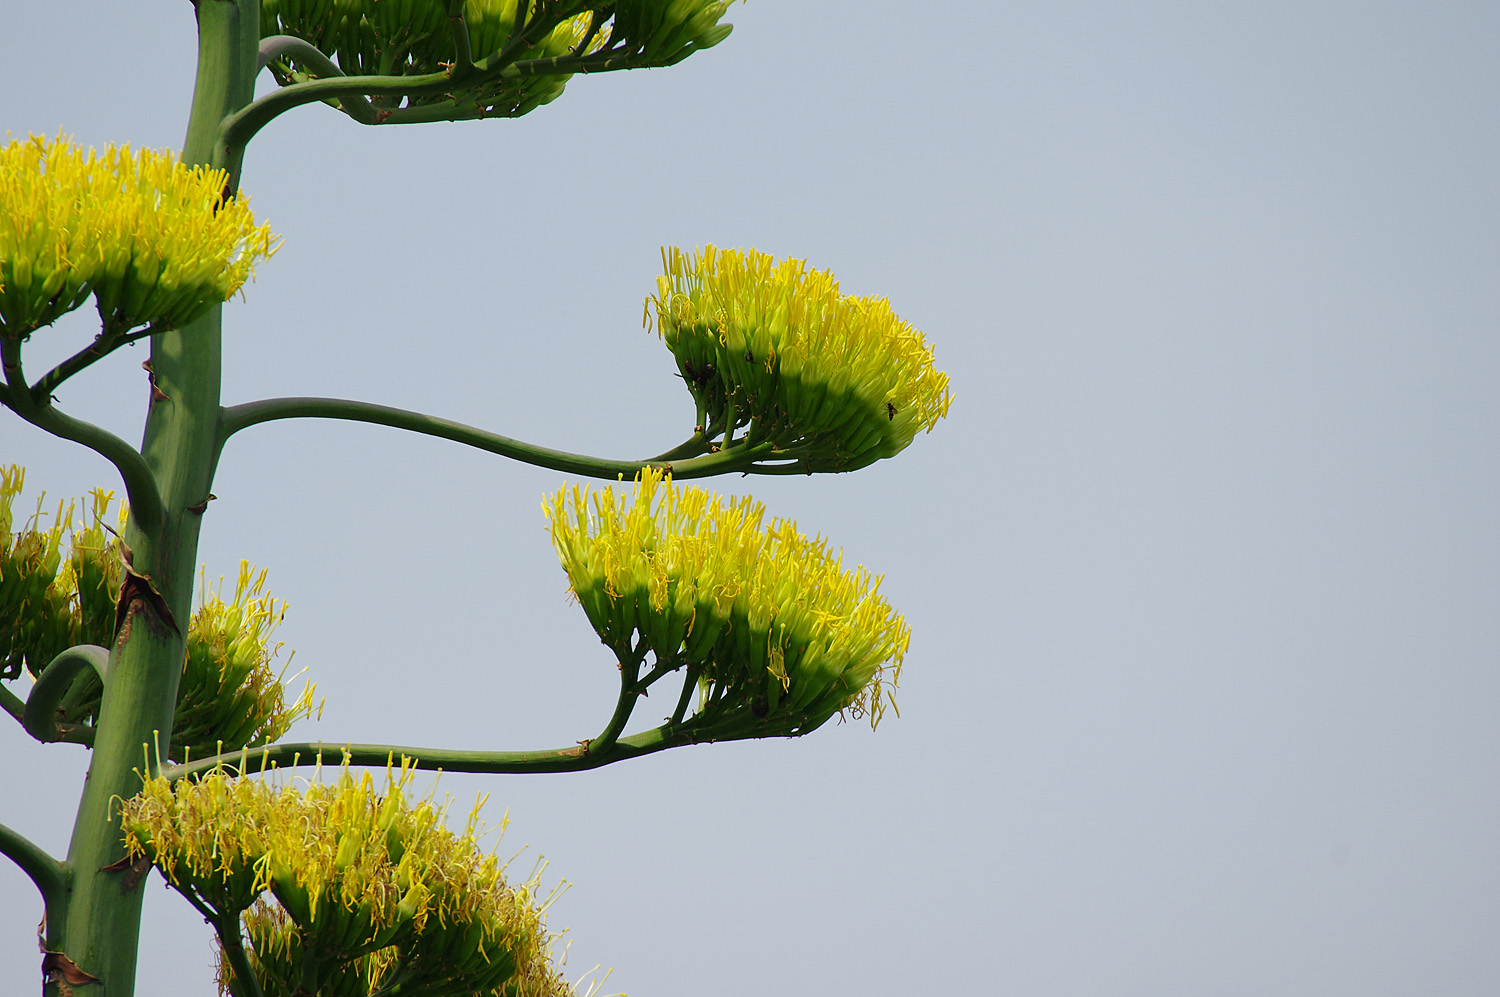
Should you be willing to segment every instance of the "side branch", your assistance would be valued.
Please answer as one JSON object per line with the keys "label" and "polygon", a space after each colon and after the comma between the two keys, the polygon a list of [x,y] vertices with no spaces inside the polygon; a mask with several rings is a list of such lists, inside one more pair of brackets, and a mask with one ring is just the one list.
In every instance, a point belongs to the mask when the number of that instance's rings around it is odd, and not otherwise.
{"label": "side branch", "polygon": [[108,666],[109,651],[102,646],[85,644],[72,647],[61,652],[45,667],[33,686],[25,705],[22,721],[28,733],[42,743],[65,741],[92,745],[94,730],[86,725],[59,722],[59,707],[77,677],[91,667],[103,683]]}
{"label": "side branch", "polygon": [[38,845],[4,824],[0,824],[0,853],[10,858],[34,883],[42,896],[49,924],[61,925],[65,920],[69,873],[66,864],[53,858]]}
{"label": "side branch", "polygon": [[48,398],[38,403],[26,384],[21,364],[19,341],[6,340],[0,348],[6,382],[9,390],[4,404],[22,418],[53,435],[88,447],[112,463],[120,474],[137,523],[145,530],[154,531],[163,519],[163,504],[153,475],[142,454],[123,440],[103,428],[64,414],[53,407]]}
{"label": "side branch", "polygon": [[[259,63],[262,68],[277,58],[291,58],[322,76],[344,78],[345,74],[316,46],[298,37],[290,35],[268,36],[260,42],[258,53]],[[353,94],[340,98],[340,108],[352,118],[362,124],[372,125],[377,123],[377,110],[363,95]]]}
{"label": "side branch", "polygon": [[[276,116],[303,105],[322,101],[374,97],[417,97],[448,93],[456,88],[452,71],[401,76],[395,75],[345,76],[328,62],[323,68],[333,70],[329,77],[285,86],[256,100],[221,121],[218,145],[230,161],[237,161],[249,141]],[[460,73],[465,85],[472,87],[497,79],[544,34],[556,27],[563,18],[555,16],[534,18],[517,32],[501,51],[477,63],[468,63]],[[284,49],[294,58],[310,57],[304,52]],[[378,111],[369,123],[380,123],[385,119]],[[455,5],[461,13],[462,4]]]}
{"label": "side branch", "polygon": [[662,468],[680,480],[734,471],[750,471],[755,461],[778,456],[769,443],[741,447],[680,461],[646,460],[624,461],[603,459],[542,447],[427,414],[364,402],[326,398],[295,397],[264,400],[227,407],[221,411],[220,446],[238,431],[260,423],[289,418],[325,418],[377,424],[441,438],[531,464],[568,473],[613,480],[622,475],[629,479],[646,466]]}
{"label": "side branch", "polygon": [[31,397],[39,402],[50,402],[51,395],[64,381],[123,346],[149,337],[166,330],[154,324],[132,332],[106,329],[89,345],[59,364],[41,378],[31,387]]}
{"label": "side branch", "polygon": [[164,765],[158,774],[172,781],[191,777],[222,766],[245,774],[276,768],[307,767],[346,760],[353,765],[383,767],[395,760],[406,759],[416,769],[498,774],[521,774],[583,771],[678,746],[709,739],[693,737],[691,731],[662,727],[617,739],[607,751],[589,754],[584,743],[561,749],[511,752],[469,751],[391,745],[319,742],[282,743],[209,757],[177,765]]}

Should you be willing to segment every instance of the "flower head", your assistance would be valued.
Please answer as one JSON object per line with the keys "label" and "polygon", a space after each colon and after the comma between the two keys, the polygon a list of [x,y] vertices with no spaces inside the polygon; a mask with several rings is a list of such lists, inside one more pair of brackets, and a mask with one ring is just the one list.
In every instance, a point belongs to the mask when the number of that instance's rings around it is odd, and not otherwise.
{"label": "flower head", "polygon": [[886,299],[843,295],[832,273],[809,269],[803,261],[710,246],[691,256],[675,248],[662,251],[666,271],[646,307],[697,403],[701,429],[710,436],[749,423],[748,440],[771,440],[779,449],[801,456],[807,470],[851,470],[905,449],[919,429],[931,430],[951,404],[947,376],[933,367],[933,356],[922,335],[895,315]]}
{"label": "flower head", "polygon": [[215,302],[227,300],[250,277],[255,263],[275,251],[275,240],[267,226],[256,224],[243,197],[223,195],[228,176],[223,170],[183,166],[172,153],[107,146],[102,154],[84,150],[63,137],[51,142],[35,136],[0,147],[0,337],[22,339],[94,296],[106,328],[119,332],[148,325],[181,326]]}
{"label": "flower head", "polygon": [[[36,677],[64,649],[78,644],[113,645],[123,569],[109,526],[114,493],[97,488],[85,499],[58,503],[49,528],[43,525],[43,503],[22,529],[12,533],[14,502],[24,483],[24,468],[0,466],[0,678],[17,678],[24,669]],[[269,743],[282,737],[296,720],[313,714],[315,685],[308,681],[296,699],[288,703],[285,670],[271,667],[281,645],[270,640],[286,606],[264,592],[267,574],[242,561],[233,598],[224,600],[221,588],[201,583],[199,608],[190,622],[172,734],[171,757],[176,760]],[[102,685],[92,671],[77,677],[62,703],[64,725],[91,726],[101,705]],[[123,530],[129,510],[121,503],[112,517]]]}
{"label": "flower head", "polygon": [[565,488],[545,504],[555,546],[573,591],[602,641],[622,657],[640,646],[653,652],[659,666],[686,666],[701,678],[701,709],[742,710],[785,732],[805,732],[842,709],[877,723],[886,705],[885,683],[895,684],[909,640],[909,626],[877,592],[881,579],[860,566],[849,570],[824,539],[801,535],[793,522],[775,518],[766,526],[764,505],[750,498],[726,498],[674,482],[648,467],[632,488]]}
{"label": "flower head", "polygon": [[314,713],[314,685],[307,682],[297,700],[289,704],[285,696],[285,669],[273,670],[271,663],[283,645],[271,643],[271,635],[285,615],[285,603],[264,593],[267,572],[242,561],[233,597],[227,603],[222,597],[222,580],[211,592],[205,580],[200,580],[200,605],[191,622],[173,730],[172,757],[177,760],[270,743],[281,738],[296,720]]}
{"label": "flower head", "polygon": [[371,994],[392,974],[403,982],[403,992],[490,994],[559,992],[524,983],[556,982],[535,874],[523,883],[507,884],[500,860],[477,844],[483,830],[474,811],[460,834],[446,827],[446,808],[428,798],[409,799],[410,768],[403,762],[379,792],[368,773],[356,776],[343,766],[333,784],[313,783],[301,788],[215,770],[196,780],[151,779],[140,794],[123,804],[122,819],[129,854],[149,858],[176,889],[219,916],[240,916],[252,943],[252,966],[265,993],[293,995],[312,982],[317,993]]}

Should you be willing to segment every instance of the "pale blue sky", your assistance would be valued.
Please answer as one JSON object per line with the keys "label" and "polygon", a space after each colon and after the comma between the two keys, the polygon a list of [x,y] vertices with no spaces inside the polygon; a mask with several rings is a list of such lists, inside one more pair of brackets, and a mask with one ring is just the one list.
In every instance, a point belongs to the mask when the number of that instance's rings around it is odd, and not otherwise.
{"label": "pale blue sky", "polygon": [[[492,821],[510,811],[506,849],[529,844],[574,885],[552,916],[573,938],[570,967],[614,966],[611,988],[643,996],[994,993],[1048,997],[1491,995],[1500,990],[1500,182],[1500,8],[1488,3],[755,3],[734,7],[729,41],[670,70],[575,79],[559,101],[522,120],[366,130],[319,106],[277,121],[250,147],[243,186],[286,244],[227,315],[225,400],[323,393],[418,408],[552,446],[625,458],[657,452],[685,437],[693,412],[662,345],[638,323],[665,244],[751,246],[835,270],[849,293],[884,295],[932,341],[957,397],[948,420],[895,459],[845,477],[725,479],[872,568],[915,630],[895,718],[876,733],[849,723],[800,740],[693,747],[578,776],[443,778],[461,802],[488,790]],[[538,505],[565,477],[394,431],[326,422],[247,430],[225,453],[201,553],[214,576],[253,558],[292,607],[280,634],[329,701],[295,736],[479,748],[553,747],[595,734],[614,700],[613,664],[565,593]],[[10,3],[0,15],[0,125],[16,136],[67,129],[83,142],[177,146],[184,130],[195,54],[188,4]],[[85,753],[2,729],[6,821],[63,852]],[[153,879],[140,993],[208,993],[210,931]],[[138,439],[146,392],[138,349],[122,351],[60,392],[63,408]],[[58,496],[111,482],[108,466],[13,419],[0,420],[0,457]],[[24,877],[0,867],[0,992],[31,992],[39,904]],[[90,332],[84,321],[36,337],[35,356],[71,351]]]}

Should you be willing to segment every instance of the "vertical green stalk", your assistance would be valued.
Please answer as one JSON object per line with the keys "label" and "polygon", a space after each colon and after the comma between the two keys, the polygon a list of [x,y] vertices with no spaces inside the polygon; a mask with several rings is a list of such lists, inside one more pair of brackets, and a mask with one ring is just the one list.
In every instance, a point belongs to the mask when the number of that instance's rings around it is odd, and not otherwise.
{"label": "vertical green stalk", "polygon": [[[121,595],[128,615],[112,650],[89,770],[67,857],[73,872],[72,896],[65,931],[51,931],[51,940],[77,968],[98,981],[83,985],[48,984],[47,993],[116,997],[133,996],[141,907],[141,877],[115,865],[124,857],[115,804],[140,790],[140,771],[152,771],[167,752],[178,684],[184,660],[184,635],[190,614],[200,526],[214,471],[221,371],[220,308],[184,327],[153,336],[151,361],[157,389],[147,417],[142,450],[163,499],[164,515],[158,528],[148,530],[133,522],[125,535],[133,554],[136,599]],[[230,191],[238,187],[238,161],[226,162],[218,140],[220,120],[248,103],[253,95],[259,27],[259,0],[198,0],[199,54],[194,98],[182,159],[189,164],[205,163],[231,169]]]}

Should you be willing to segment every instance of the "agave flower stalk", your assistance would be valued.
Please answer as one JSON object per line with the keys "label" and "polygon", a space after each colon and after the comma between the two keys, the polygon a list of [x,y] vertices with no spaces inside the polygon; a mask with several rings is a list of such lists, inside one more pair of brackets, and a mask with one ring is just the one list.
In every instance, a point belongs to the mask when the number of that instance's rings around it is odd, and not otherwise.
{"label": "agave flower stalk", "polygon": [[[947,386],[922,338],[880,299],[844,297],[830,275],[752,252],[669,254],[654,316],[695,401],[696,425],[688,442],[647,460],[610,461],[543,448],[432,416],[353,400],[285,397],[221,406],[221,305],[276,246],[237,193],[245,144],[284,110],[325,101],[368,125],[518,115],[555,98],[570,75],[672,64],[725,38],[727,0],[224,0],[196,5],[199,71],[181,156],[31,139],[0,149],[0,403],[38,428],[95,450],[119,470],[130,510],[123,529],[107,529],[108,492],[84,500],[85,525],[70,527],[77,504],[11,529],[19,472],[0,470],[0,678],[36,677],[25,702],[0,683],[0,705],[41,741],[74,741],[93,751],[64,861],[0,825],[0,850],[30,876],[43,895],[46,993],[133,994],[143,871],[153,862],[213,925],[222,942],[221,979],[234,995],[558,994],[565,989],[549,959],[534,879],[507,885],[495,860],[477,850],[475,817],[456,834],[430,799],[408,801],[405,782],[413,768],[515,773],[577,771],[701,741],[806,734],[840,711],[879,722],[909,643],[905,621],[879,595],[880,579],[747,499],[722,499],[672,482],[711,474],[849,470],[897,452],[948,410]],[[236,432],[264,421],[302,417],[350,419],[415,431],[575,475],[638,480],[633,487],[562,490],[548,505],[554,540],[575,595],[619,666],[619,699],[599,736],[543,751],[479,751],[272,742],[311,707],[310,691],[287,707],[269,639],[282,607],[263,592],[264,575],[244,565],[231,597],[204,587],[192,614],[198,543],[221,451]],[[53,390],[114,348],[148,338],[150,404],[140,447],[60,412]],[[24,371],[22,349],[33,334],[92,297],[101,315],[100,336],[33,382]],[[402,766],[383,792],[343,768],[334,783],[297,788],[248,775],[257,767],[318,765],[339,755],[348,764]],[[675,708],[658,728],[626,733],[639,698],[669,675],[683,679]],[[255,74],[268,67],[280,86],[256,100]]]}

